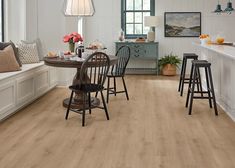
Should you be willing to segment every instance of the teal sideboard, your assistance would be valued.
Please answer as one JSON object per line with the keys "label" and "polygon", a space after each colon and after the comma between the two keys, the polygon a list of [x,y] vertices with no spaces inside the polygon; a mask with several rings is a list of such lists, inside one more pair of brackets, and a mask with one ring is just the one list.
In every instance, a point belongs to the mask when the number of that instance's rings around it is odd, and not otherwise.
{"label": "teal sideboard", "polygon": [[[125,45],[129,46],[131,50],[131,60],[138,60],[140,61],[137,61],[141,63],[141,59],[143,61],[155,62],[157,65],[158,57],[158,47],[159,43],[157,42],[116,42],[116,52],[121,46]],[[137,72],[138,70],[139,72],[143,71],[147,73],[149,72],[154,73],[158,73],[158,67],[156,66],[153,68],[132,68],[133,70]],[[127,71],[131,69],[127,67]]]}

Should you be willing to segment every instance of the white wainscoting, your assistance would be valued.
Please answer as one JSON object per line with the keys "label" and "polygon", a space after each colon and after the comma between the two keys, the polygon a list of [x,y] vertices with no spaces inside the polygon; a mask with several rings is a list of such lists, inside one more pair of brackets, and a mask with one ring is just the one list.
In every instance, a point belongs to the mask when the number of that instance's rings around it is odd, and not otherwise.
{"label": "white wainscoting", "polygon": [[0,104],[0,120],[1,120],[13,114],[23,107],[27,105],[36,99],[40,96],[44,94],[57,85],[57,69],[53,67],[46,66],[43,62],[39,63],[40,64],[23,65],[22,70],[17,72],[1,73],[0,76],[0,95],[1,99]]}
{"label": "white wainscoting", "polygon": [[[197,51],[200,57],[200,59],[204,59],[209,61],[212,64],[211,69],[212,69],[213,81],[217,102],[224,111],[235,121],[235,88],[234,90],[235,82],[235,59],[232,58],[212,50],[200,46]],[[206,88],[204,74],[202,71],[203,84],[204,88]],[[235,47],[234,50],[235,52]]]}

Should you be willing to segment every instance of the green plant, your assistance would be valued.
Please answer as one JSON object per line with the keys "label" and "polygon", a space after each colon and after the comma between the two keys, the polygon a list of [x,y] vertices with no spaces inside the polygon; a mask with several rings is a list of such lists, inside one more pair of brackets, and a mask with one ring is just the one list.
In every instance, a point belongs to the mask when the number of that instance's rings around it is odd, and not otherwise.
{"label": "green plant", "polygon": [[168,55],[163,56],[165,57],[160,58],[158,62],[158,66],[161,68],[166,65],[168,64],[175,65],[177,68],[181,62],[181,60],[178,56],[171,53]]}

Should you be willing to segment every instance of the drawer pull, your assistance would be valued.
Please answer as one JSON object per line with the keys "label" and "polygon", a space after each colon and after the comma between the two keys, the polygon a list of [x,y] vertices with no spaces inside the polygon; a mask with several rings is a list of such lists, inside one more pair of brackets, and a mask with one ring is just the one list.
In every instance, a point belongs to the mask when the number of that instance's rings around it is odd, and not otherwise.
{"label": "drawer pull", "polygon": [[135,48],[139,48],[139,45],[134,45]]}
{"label": "drawer pull", "polygon": [[139,50],[135,50],[136,53],[139,53]]}
{"label": "drawer pull", "polygon": [[134,55],[135,57],[139,57],[141,55]]}

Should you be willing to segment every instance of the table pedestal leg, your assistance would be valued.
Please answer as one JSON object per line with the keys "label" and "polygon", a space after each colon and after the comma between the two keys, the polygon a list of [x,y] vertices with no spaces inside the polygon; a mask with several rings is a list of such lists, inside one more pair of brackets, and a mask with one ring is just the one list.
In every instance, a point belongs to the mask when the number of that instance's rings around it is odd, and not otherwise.
{"label": "table pedestal leg", "polygon": [[[76,90],[75,95],[72,101],[70,108],[77,110],[79,110],[83,108],[83,103],[84,103],[82,98],[84,93],[77,91]],[[73,85],[78,85],[80,81],[79,78],[80,80],[80,69],[77,69],[77,72],[73,80]],[[96,107],[100,105],[100,100],[98,98],[92,97],[91,98],[91,104],[92,108]],[[67,108],[69,103],[69,98],[66,98],[63,102],[63,106]],[[88,107],[88,98],[86,95],[86,99],[87,99],[85,103],[86,105],[84,106]],[[89,80],[88,76],[86,76],[87,80]]]}

